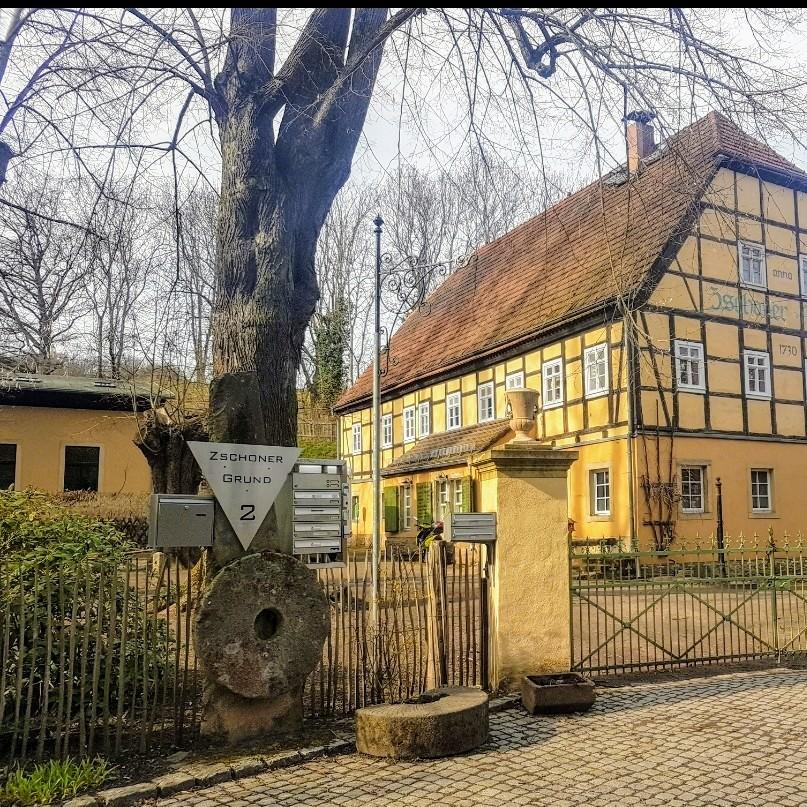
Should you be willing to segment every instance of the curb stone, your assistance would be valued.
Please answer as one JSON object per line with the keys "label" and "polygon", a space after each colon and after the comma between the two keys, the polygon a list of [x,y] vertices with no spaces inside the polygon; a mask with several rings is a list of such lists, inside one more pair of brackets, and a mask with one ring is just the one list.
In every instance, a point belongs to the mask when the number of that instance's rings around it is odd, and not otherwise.
{"label": "curb stone", "polygon": [[157,795],[157,786],[153,781],[146,782],[115,788],[100,792],[95,798],[106,807],[122,807]]}
{"label": "curb stone", "polygon": [[197,788],[205,788],[225,781],[246,778],[268,771],[294,766],[320,757],[349,753],[355,750],[355,741],[337,738],[324,745],[283,752],[265,757],[246,757],[229,765],[217,762],[195,764],[142,783],[100,791],[94,796],[83,796],[65,803],[62,807],[96,807],[100,804],[106,807],[121,807],[156,797],[166,796]]}
{"label": "curb stone", "polygon": [[160,796],[166,796],[192,788],[195,784],[195,780],[192,775],[180,771],[165,775],[153,780]]}

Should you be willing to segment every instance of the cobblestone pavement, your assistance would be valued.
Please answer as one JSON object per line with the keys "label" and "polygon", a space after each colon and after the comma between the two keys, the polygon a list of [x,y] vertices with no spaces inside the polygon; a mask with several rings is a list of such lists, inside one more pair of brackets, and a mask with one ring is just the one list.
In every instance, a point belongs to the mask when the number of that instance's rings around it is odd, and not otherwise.
{"label": "cobblestone pavement", "polygon": [[387,807],[430,805],[551,806],[594,805],[707,805],[713,807],[728,805],[807,805],[807,670],[774,670],[599,690],[599,701],[589,713],[575,716],[531,717],[517,707],[491,716],[490,741],[474,754],[434,761],[395,763],[353,755],[325,759],[159,800],[162,807],[191,805],[195,807],[268,807],[272,805],[380,805]]}

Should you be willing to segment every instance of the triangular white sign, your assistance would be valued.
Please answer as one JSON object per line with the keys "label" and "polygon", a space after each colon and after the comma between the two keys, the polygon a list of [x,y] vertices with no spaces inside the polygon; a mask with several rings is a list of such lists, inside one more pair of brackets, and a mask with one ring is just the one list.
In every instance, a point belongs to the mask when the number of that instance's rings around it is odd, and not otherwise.
{"label": "triangular white sign", "polygon": [[206,479],[244,549],[248,549],[300,454],[300,448],[271,446],[188,441],[188,444]]}

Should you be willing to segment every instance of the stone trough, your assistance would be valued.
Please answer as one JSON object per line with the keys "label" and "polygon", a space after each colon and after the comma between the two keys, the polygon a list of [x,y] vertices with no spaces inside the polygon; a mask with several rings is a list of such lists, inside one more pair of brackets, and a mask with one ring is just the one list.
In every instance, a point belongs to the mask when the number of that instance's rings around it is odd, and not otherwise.
{"label": "stone trough", "polygon": [[582,712],[588,710],[594,703],[596,697],[594,683],[578,673],[570,672],[547,675],[538,675],[524,676],[522,683],[522,705],[531,714],[552,714]]}
{"label": "stone trough", "polygon": [[479,689],[464,687],[445,687],[427,691],[420,696],[404,703],[376,705],[359,709],[356,716],[356,745],[359,752],[373,756],[397,759],[435,758],[459,754],[472,750],[486,741],[488,733],[488,695]]}

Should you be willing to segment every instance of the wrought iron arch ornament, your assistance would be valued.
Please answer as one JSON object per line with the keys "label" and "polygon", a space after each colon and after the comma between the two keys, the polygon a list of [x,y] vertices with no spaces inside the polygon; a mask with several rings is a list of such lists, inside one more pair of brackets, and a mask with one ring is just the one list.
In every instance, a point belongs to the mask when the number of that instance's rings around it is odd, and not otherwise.
{"label": "wrought iron arch ornament", "polygon": [[[436,285],[435,281],[444,279],[470,261],[471,254],[442,261],[423,263],[416,257],[411,255],[400,257],[388,252],[382,254],[380,279],[384,312],[394,317],[390,327],[382,326],[381,330],[385,337],[385,344],[382,350],[383,364],[379,372],[382,377],[388,374],[390,366],[394,366],[397,362],[390,350],[391,336],[394,332],[400,319],[417,309],[428,315],[430,307],[427,297]],[[388,291],[392,297],[384,300],[383,290]]]}

